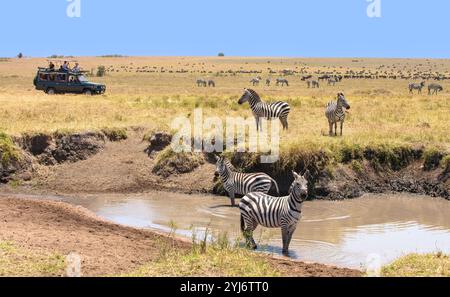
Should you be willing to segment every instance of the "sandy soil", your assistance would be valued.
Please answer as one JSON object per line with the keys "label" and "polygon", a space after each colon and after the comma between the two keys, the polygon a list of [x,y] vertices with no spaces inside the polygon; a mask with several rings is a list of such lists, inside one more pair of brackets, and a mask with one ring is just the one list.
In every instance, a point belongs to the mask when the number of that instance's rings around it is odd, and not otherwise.
{"label": "sandy soil", "polygon": [[[114,275],[129,272],[155,259],[159,254],[158,244],[165,240],[170,240],[165,236],[149,231],[130,228],[107,222],[98,218],[85,209],[58,202],[45,201],[11,198],[0,198],[0,241],[13,241],[25,248],[50,252],[58,252],[64,255],[74,251],[82,256],[82,269],[85,276]],[[293,276],[358,276],[362,273],[354,270],[331,267],[319,264],[310,264],[291,261],[287,259],[270,258],[271,263],[286,275]],[[175,246],[182,249],[189,248],[190,243],[177,239]]]}
{"label": "sandy soil", "polygon": [[151,172],[156,159],[147,155],[144,151],[150,143],[142,140],[144,133],[141,129],[129,130],[129,139],[118,142],[107,142],[104,149],[97,154],[86,160],[73,163],[66,163],[52,167],[41,166],[33,182],[40,189],[58,193],[138,193],[150,190],[162,190],[179,191],[185,193],[205,193],[211,191],[213,184],[215,166],[207,163],[189,174],[175,175],[165,179]]}

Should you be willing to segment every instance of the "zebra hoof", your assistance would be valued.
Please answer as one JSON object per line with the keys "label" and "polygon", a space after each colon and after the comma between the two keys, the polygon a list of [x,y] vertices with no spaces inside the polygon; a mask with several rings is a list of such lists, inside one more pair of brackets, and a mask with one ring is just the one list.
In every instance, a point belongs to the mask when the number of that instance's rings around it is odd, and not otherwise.
{"label": "zebra hoof", "polygon": [[283,250],[282,253],[284,256],[289,257],[289,251],[287,250]]}
{"label": "zebra hoof", "polygon": [[257,248],[257,245],[253,245],[252,248],[253,250],[257,250],[258,246]]}

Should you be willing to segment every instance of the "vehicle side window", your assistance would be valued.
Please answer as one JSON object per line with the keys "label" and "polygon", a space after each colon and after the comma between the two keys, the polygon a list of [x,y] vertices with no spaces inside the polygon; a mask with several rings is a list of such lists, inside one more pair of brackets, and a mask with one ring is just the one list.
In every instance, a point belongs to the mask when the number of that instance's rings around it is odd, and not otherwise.
{"label": "vehicle side window", "polygon": [[48,81],[49,75],[44,73],[42,73],[39,75],[39,79],[42,81]]}
{"label": "vehicle side window", "polygon": [[60,82],[66,82],[67,76],[66,74],[58,74],[57,77],[57,81]]}
{"label": "vehicle side window", "polygon": [[69,75],[69,82],[72,83],[77,83],[78,82],[78,78],[75,76],[71,75],[70,77]]}

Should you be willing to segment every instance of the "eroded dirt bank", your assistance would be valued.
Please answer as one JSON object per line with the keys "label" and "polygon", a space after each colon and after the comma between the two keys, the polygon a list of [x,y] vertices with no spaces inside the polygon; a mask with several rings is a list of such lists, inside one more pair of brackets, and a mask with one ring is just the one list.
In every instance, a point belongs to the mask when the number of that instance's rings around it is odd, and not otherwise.
{"label": "eroded dirt bank", "polygon": [[[10,191],[42,193],[136,193],[158,190],[187,193],[205,193],[224,194],[220,184],[214,177],[214,159],[212,155],[196,154],[173,154],[169,147],[171,135],[163,133],[153,133],[145,138],[145,130],[140,127],[126,130],[91,132],[75,134],[35,135],[28,135],[15,139],[18,161],[11,157],[8,166],[2,165],[2,182],[9,182],[9,186],[1,188],[5,192]],[[301,172],[308,168],[310,173],[310,196],[314,199],[343,199],[359,197],[365,193],[408,192],[450,199],[450,156],[446,153],[419,148],[400,147],[396,148],[382,147],[366,148],[351,147],[340,149],[338,162],[330,153],[321,152],[309,153],[291,151],[281,156],[281,160],[275,164],[260,164],[258,156],[246,154],[229,155],[236,167],[245,172],[266,172],[276,179],[283,195],[287,193],[292,178],[291,169]]]}
{"label": "eroded dirt bank", "polygon": [[[100,219],[85,209],[58,202],[30,200],[17,198],[0,198],[0,241],[11,241],[27,249],[49,252],[57,252],[64,255],[74,252],[78,253],[82,259],[82,271],[85,276],[99,276],[125,274],[156,260],[161,253],[161,245],[165,242],[169,243],[174,249],[187,250],[191,248],[190,243],[180,240],[175,241],[165,236],[149,231],[134,229],[114,224]],[[267,262],[284,275],[291,276],[360,276],[361,272],[349,269],[344,269],[317,264],[311,264],[267,257]]]}

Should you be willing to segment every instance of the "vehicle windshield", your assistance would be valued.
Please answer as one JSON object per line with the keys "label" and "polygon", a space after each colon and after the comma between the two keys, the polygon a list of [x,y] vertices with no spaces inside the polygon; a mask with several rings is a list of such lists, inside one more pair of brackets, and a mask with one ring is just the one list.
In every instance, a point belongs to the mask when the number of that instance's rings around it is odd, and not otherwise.
{"label": "vehicle windshield", "polygon": [[78,78],[79,81],[82,82],[88,82],[87,78],[85,76],[81,75],[79,75]]}

